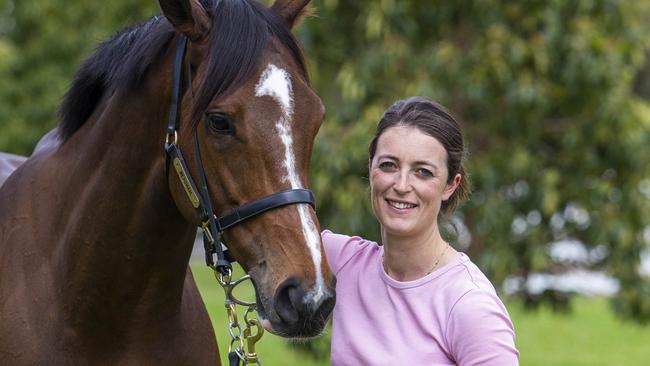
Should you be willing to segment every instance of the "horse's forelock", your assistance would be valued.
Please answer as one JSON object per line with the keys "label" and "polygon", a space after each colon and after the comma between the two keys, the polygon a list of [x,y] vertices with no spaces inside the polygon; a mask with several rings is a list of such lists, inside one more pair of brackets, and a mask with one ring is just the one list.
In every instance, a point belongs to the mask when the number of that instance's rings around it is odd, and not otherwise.
{"label": "horse's forelock", "polygon": [[254,72],[258,65],[270,37],[275,38],[289,50],[299,68],[301,75],[307,80],[307,73],[302,53],[286,22],[271,10],[257,2],[248,0],[232,1],[227,0],[214,3],[210,11],[213,21],[213,26],[210,37],[211,47],[207,58],[207,72],[208,78],[202,83],[192,110],[193,121],[200,117],[199,114],[206,108],[210,101],[228,93],[254,76]]}

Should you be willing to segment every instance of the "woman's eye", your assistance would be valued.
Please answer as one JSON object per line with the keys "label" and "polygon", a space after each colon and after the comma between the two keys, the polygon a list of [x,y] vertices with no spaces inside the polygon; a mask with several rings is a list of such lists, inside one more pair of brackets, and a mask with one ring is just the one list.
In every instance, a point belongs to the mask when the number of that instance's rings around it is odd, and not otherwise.
{"label": "woman's eye", "polygon": [[430,170],[422,168],[420,168],[415,172],[419,175],[423,177],[433,177],[433,173]]}
{"label": "woman's eye", "polygon": [[210,113],[206,115],[206,120],[207,126],[210,131],[214,133],[221,134],[234,135],[235,131],[234,124],[231,118],[227,115],[223,113]]}
{"label": "woman's eye", "polygon": [[379,168],[382,170],[392,170],[397,167],[396,166],[393,162],[383,162],[379,164]]}

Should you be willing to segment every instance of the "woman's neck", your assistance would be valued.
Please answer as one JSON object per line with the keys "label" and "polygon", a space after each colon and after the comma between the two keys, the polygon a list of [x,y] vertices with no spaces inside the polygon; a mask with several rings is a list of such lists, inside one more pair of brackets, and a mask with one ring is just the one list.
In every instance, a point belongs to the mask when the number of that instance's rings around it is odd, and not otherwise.
{"label": "woman's neck", "polygon": [[423,277],[452,260],[458,254],[442,238],[436,226],[429,231],[416,236],[402,236],[390,234],[383,227],[381,235],[384,248],[383,266],[387,274],[394,279],[400,281],[410,281]]}

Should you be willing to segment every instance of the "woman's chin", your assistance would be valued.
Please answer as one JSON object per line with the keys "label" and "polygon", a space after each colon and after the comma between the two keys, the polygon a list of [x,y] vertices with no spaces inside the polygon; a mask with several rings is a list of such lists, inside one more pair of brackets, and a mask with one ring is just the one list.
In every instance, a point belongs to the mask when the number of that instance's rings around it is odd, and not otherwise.
{"label": "woman's chin", "polygon": [[388,220],[386,224],[382,223],[382,226],[387,234],[398,237],[407,236],[411,236],[414,232],[414,227],[408,223],[400,222],[395,222],[395,220]]}

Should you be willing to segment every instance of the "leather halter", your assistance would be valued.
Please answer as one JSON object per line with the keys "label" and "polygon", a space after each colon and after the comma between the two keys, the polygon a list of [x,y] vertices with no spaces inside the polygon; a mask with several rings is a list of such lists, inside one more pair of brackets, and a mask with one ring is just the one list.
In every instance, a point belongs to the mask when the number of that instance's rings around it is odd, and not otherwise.
{"label": "leather halter", "polygon": [[[192,205],[196,209],[201,218],[204,242],[206,264],[223,274],[231,273],[231,263],[224,252],[225,245],[222,232],[246,220],[273,209],[287,205],[296,204],[310,204],[315,210],[315,202],[312,192],[306,189],[292,189],[274,193],[259,199],[247,203],[219,217],[214,212],[205,174],[201,160],[196,128],[193,133],[196,163],[198,167],[201,186],[201,190],[199,190],[187,166],[177,142],[177,133],[180,122],[180,115],[181,83],[184,58],[187,46],[187,38],[180,34],[177,42],[173,70],[171,104],[165,146],[167,165],[167,175],[169,171],[169,165],[171,161],[187,195]],[[214,260],[214,255],[216,255],[216,266]],[[189,82],[191,89],[191,76]]]}

